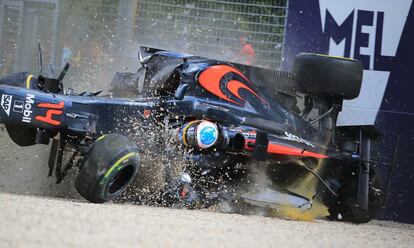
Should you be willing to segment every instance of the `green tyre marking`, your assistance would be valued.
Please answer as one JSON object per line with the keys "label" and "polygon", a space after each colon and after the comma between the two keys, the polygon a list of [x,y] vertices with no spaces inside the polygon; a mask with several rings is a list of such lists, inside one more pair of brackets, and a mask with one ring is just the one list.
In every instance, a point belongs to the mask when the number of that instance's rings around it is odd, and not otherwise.
{"label": "green tyre marking", "polygon": [[135,153],[137,152],[133,152],[129,153],[120,158],[119,160],[115,162],[113,166],[108,170],[104,176],[104,179],[107,179],[110,175],[122,162],[131,157],[137,154]]}

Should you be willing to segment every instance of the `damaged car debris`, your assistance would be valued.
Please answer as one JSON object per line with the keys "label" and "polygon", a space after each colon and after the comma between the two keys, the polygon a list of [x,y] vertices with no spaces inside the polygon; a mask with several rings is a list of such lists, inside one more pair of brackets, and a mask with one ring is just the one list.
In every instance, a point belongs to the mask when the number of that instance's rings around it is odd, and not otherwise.
{"label": "damaged car debris", "polygon": [[[311,210],[314,198],[320,199],[328,208],[333,217],[341,215],[344,220],[360,223],[370,221],[381,206],[385,193],[375,172],[375,162],[370,159],[370,142],[379,136],[366,127],[336,127],[336,120],[344,99],[353,99],[359,96],[362,78],[362,64],[356,60],[307,53],[299,54],[295,60],[292,73],[246,66],[189,55],[150,48],[142,48],[140,52],[141,68],[135,73],[117,73],[112,82],[112,97],[100,97],[99,93],[65,91],[62,81],[70,65],[67,64],[57,79],[49,78],[40,75],[36,77],[26,72],[11,74],[0,79],[0,89],[1,99],[0,122],[4,123],[11,139],[20,146],[52,143],[49,160],[50,176],[54,173],[60,183],[70,168],[76,167],[80,170],[74,185],[82,196],[91,202],[100,203],[116,199],[128,186],[139,172],[141,154],[148,148],[145,138],[149,132],[160,133],[156,153],[166,157],[164,176],[166,182],[159,200],[166,206],[179,206],[191,208],[205,208],[224,201],[231,203],[241,202],[262,208],[276,209],[287,206],[302,212]],[[272,181],[270,185],[252,192],[241,186],[249,176],[249,163],[263,163],[267,165],[260,167]],[[318,181],[317,193],[310,198],[289,190],[286,185],[292,182],[298,183],[304,173],[313,175]],[[184,171],[176,175],[170,159],[181,155],[187,164]],[[172,134],[168,137],[177,149],[167,149],[162,131],[166,129]],[[71,147],[73,151],[65,165],[62,160],[66,147]],[[314,169],[320,163],[324,164],[326,171],[322,174]],[[141,134],[142,140],[130,139],[137,132]],[[132,129],[132,125],[139,125],[139,129]],[[299,108],[298,98],[304,107]]]}

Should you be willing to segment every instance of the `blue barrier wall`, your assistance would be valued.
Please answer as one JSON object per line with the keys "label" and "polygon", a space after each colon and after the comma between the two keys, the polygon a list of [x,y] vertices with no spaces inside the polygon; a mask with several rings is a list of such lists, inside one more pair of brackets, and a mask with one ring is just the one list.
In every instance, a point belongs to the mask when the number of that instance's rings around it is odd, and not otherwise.
{"label": "blue barrier wall", "polygon": [[374,143],[373,157],[384,162],[392,162],[397,137],[400,137],[400,143],[396,158],[394,167],[387,165],[379,165],[379,170],[386,184],[386,178],[391,175],[390,186],[386,204],[379,218],[405,222],[414,223],[414,173],[414,76],[414,13],[412,0],[400,0],[396,1],[382,0],[289,0],[283,68],[289,70],[296,54],[303,52],[323,53],[333,55],[349,57],[360,60],[364,67],[363,83],[360,98],[344,102],[344,108],[338,120],[338,124],[343,126],[364,125],[373,125],[379,129],[383,135],[382,139]]}

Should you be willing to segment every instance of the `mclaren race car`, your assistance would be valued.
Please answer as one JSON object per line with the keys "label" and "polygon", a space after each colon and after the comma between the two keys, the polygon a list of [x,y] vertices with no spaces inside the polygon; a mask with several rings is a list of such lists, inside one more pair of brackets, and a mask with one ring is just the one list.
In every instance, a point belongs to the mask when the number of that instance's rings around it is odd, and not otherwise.
{"label": "mclaren race car", "polygon": [[[54,173],[60,183],[71,167],[80,169],[74,184],[79,193],[90,202],[101,203],[115,199],[123,193],[140,171],[140,166],[149,166],[142,157],[146,154],[161,159],[164,183],[158,195],[142,203],[157,202],[164,206],[177,206],[191,208],[205,208],[223,202],[244,208],[248,206],[273,211],[288,208],[304,214],[312,209],[317,201],[326,205],[331,217],[356,222],[368,222],[381,206],[384,195],[370,157],[370,142],[373,137],[364,127],[336,127],[336,121],[344,100],[358,97],[361,87],[363,65],[357,60],[306,53],[297,55],[291,73],[219,61],[191,55],[143,47],[139,53],[141,66],[136,73],[116,73],[109,95],[100,96],[101,92],[74,93],[63,86],[62,80],[69,67],[68,63],[57,79],[33,75],[25,72],[8,75],[0,78],[0,93],[1,99],[0,122],[4,124],[11,139],[20,146],[51,143],[49,163],[50,176]],[[307,184],[309,177],[317,182],[311,186],[300,187]]]}

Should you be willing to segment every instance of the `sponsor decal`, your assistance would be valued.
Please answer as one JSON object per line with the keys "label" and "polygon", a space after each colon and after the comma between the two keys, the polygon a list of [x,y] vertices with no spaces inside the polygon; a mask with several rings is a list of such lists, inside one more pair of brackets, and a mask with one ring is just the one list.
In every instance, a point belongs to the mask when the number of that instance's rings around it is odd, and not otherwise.
{"label": "sponsor decal", "polygon": [[285,132],[286,137],[284,138],[291,141],[295,141],[301,143],[303,143],[314,148],[315,146],[310,142],[297,136],[292,134],[288,132]]}
{"label": "sponsor decal", "polygon": [[[314,148],[315,147],[311,142],[297,136],[288,132],[285,132],[285,134],[286,136],[280,138],[287,140],[293,141],[301,143],[303,143]],[[254,132],[243,132],[243,134],[246,138],[250,139],[249,138],[255,139],[256,137],[256,133]]]}
{"label": "sponsor decal", "polygon": [[199,76],[198,80],[201,86],[211,93],[217,96],[222,99],[240,105],[244,104],[245,100],[240,94],[240,90],[242,89],[249,92],[265,104],[268,103],[258,95],[253,85],[248,78],[235,68],[228,65],[213,65],[204,70]]}
{"label": "sponsor decal", "polygon": [[28,93],[26,95],[26,99],[24,105],[23,115],[22,122],[29,123],[31,123],[32,115],[32,107],[34,103],[35,95]]}
{"label": "sponsor decal", "polygon": [[24,103],[23,101],[15,100],[13,106],[13,112],[19,113],[23,113],[24,109]]}
{"label": "sponsor decal", "polygon": [[[361,61],[364,69],[363,82],[359,97],[353,100],[346,100],[343,105],[343,109],[338,118],[338,125],[370,125],[374,123],[384,95],[390,75],[390,71],[393,66],[393,60],[396,54],[412,0],[400,0],[397,4],[393,1],[363,0],[365,1],[355,0],[344,1],[342,0],[319,0],[320,6],[320,15],[323,34],[329,37],[329,55],[342,56],[356,59]],[[366,111],[367,108],[374,111]]]}
{"label": "sponsor decal", "polygon": [[10,115],[10,112],[12,100],[12,96],[10,95],[3,94],[1,98],[1,105],[3,109],[8,116]]}
{"label": "sponsor decal", "polygon": [[35,119],[42,122],[56,126],[60,125],[61,123],[61,121],[54,119],[53,118],[54,114],[56,116],[62,115],[63,113],[62,109],[64,108],[64,101],[62,101],[57,104],[47,103],[39,103],[37,106],[37,107],[42,108],[47,108],[46,115],[44,116],[35,116]]}

